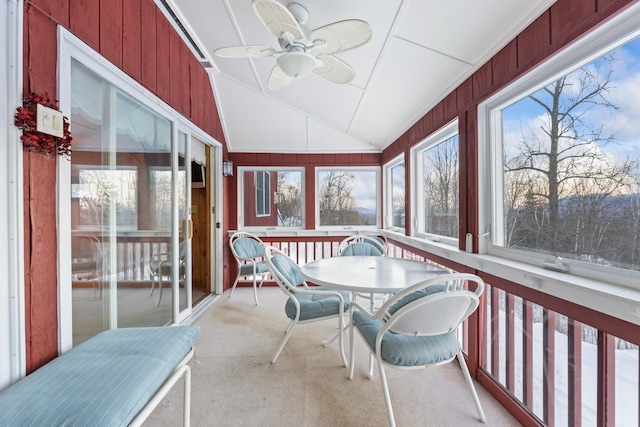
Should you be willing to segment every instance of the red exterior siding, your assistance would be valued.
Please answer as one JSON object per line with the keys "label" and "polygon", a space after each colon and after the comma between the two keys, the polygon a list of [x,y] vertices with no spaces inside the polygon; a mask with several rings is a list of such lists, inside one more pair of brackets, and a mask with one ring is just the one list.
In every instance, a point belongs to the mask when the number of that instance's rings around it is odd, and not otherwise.
{"label": "red exterior siding", "polygon": [[[219,141],[224,142],[213,95],[209,84],[208,75],[152,0],[32,0],[24,2],[24,93],[34,92],[56,94],[57,58],[57,25],[64,26],[110,61],[184,115]],[[24,160],[25,285],[25,298],[27,357],[27,372],[32,371],[56,356],[58,351],[56,220],[56,160],[39,154],[25,153]],[[176,52],[171,64],[169,52]]]}

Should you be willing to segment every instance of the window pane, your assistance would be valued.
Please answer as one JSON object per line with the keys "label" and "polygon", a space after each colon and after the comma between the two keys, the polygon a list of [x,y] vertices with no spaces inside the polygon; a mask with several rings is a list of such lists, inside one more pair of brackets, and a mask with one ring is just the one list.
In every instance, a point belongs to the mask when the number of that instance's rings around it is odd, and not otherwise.
{"label": "window pane", "polygon": [[[172,123],[134,99],[78,62],[72,61],[71,76],[71,111],[70,120],[74,136],[74,146],[71,158],[71,247],[73,341],[74,345],[107,328],[164,325],[171,321],[171,298],[165,298],[158,308],[156,298],[149,297],[149,285],[159,277],[153,275],[152,264],[171,250],[171,207]],[[140,316],[141,311],[157,313],[153,316]]]}
{"label": "window pane", "polygon": [[337,225],[356,226],[363,225],[376,226],[378,218],[377,195],[377,187],[378,179],[376,170],[333,170],[320,170],[318,174],[318,184],[319,222],[321,226],[333,226]]}
{"label": "window pane", "polygon": [[393,215],[392,219],[392,226],[403,228],[405,227],[405,165],[403,163],[395,166],[391,169],[392,208]]}
{"label": "window pane", "polygon": [[504,220],[495,244],[507,247],[520,248],[600,264],[640,270],[640,170],[638,160],[640,156],[640,111],[635,93],[640,72],[640,42],[636,39],[561,77],[542,88],[523,97],[502,110],[503,198]]}
{"label": "window pane", "polygon": [[252,170],[243,169],[241,173],[240,191],[243,195],[239,201],[243,208],[238,210],[244,214],[238,224],[242,226],[287,227],[301,227],[303,223],[303,211],[302,170],[268,170],[264,169]]}
{"label": "window pane", "polygon": [[255,173],[256,185],[255,183],[256,193],[256,216],[270,216],[270,176],[269,172],[265,171],[256,171]]}
{"label": "window pane", "polygon": [[114,170],[78,168],[78,184],[72,186],[72,197],[79,202],[79,225],[101,228],[109,224],[110,205],[115,205],[116,225],[128,229],[137,229],[137,171],[133,169],[127,169]]}
{"label": "window pane", "polygon": [[458,179],[459,172],[458,161],[458,135],[455,135],[424,151],[422,155],[423,175],[423,187],[424,191],[423,198],[424,220],[422,232],[454,238],[458,237]]}

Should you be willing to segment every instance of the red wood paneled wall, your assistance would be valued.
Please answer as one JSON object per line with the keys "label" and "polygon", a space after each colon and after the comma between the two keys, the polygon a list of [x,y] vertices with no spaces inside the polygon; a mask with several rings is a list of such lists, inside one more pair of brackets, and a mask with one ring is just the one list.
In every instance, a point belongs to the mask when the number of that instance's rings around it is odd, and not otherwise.
{"label": "red wood paneled wall", "polygon": [[[216,139],[224,144],[224,135],[207,73],[152,0],[26,0],[24,6],[24,93],[34,92],[56,94],[57,26],[61,24],[106,58]],[[27,357],[27,371],[32,371],[56,356],[58,352],[56,220],[56,160],[39,154],[25,153],[24,164],[25,282]]]}
{"label": "red wood paneled wall", "polygon": [[[461,169],[460,186],[460,236],[471,232],[475,237],[479,234],[477,228],[478,211],[477,162],[478,157],[477,106],[490,96],[530,70],[594,27],[633,2],[632,0],[558,0],[555,4],[545,12],[481,68],[447,96],[383,152],[382,161],[386,162],[404,152],[406,160],[410,158],[410,149],[428,136],[454,119],[458,118],[459,124],[460,163],[466,166]],[[410,183],[410,166],[407,161],[405,170],[407,183]],[[410,210],[410,191],[406,191],[407,196],[406,205]],[[412,231],[407,229],[407,235]],[[473,248],[477,247],[476,240]],[[462,238],[461,249],[464,243]]]}

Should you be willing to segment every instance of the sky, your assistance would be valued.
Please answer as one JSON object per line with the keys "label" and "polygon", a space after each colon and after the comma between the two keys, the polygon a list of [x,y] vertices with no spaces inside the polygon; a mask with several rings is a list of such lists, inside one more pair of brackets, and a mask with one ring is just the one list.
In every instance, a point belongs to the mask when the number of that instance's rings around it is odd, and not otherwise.
{"label": "sky", "polygon": [[[627,158],[640,158],[640,38],[637,38],[611,51],[611,55],[615,59],[610,85],[610,100],[619,109],[613,112],[603,107],[596,107],[587,112],[584,117],[587,121],[595,126],[604,125],[604,130],[615,135],[617,143],[600,148],[612,156],[622,159]],[[503,123],[506,141],[515,141],[522,129],[530,128],[538,132],[541,124],[540,120],[544,121],[542,109],[535,106],[533,101],[526,99],[506,108],[503,112]],[[597,70],[600,75],[605,75],[608,69],[608,63],[600,57],[585,66],[592,70]],[[506,154],[510,153],[508,145]]]}

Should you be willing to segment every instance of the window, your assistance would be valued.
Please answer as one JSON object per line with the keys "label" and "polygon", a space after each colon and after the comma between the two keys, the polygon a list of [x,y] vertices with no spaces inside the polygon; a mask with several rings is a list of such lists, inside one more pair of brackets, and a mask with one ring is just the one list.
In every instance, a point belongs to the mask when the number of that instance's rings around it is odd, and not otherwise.
{"label": "window", "polygon": [[399,231],[404,231],[405,227],[405,169],[404,156],[402,155],[385,165],[385,212],[385,228],[392,229]]}
{"label": "window", "polygon": [[238,199],[239,227],[302,227],[304,222],[303,210],[304,206],[303,181],[303,170],[298,168],[253,168],[239,167],[238,172],[239,177],[238,184]]}
{"label": "window", "polygon": [[76,166],[74,170],[76,174],[72,178],[72,198],[78,202],[77,223],[78,228],[89,229],[100,229],[108,225],[112,208],[115,213],[115,222],[118,227],[129,229],[136,229],[138,225],[137,220],[138,216],[137,201],[137,170],[133,168],[119,168],[115,170]]}
{"label": "window", "polygon": [[603,280],[612,281],[612,266],[627,270],[620,278],[621,283],[629,284],[628,270],[640,271],[640,129],[640,106],[637,95],[637,83],[640,78],[640,33],[636,16],[634,24],[604,26],[566,51],[560,59],[555,58],[481,106],[480,117],[486,117],[487,133],[490,143],[484,158],[490,159],[491,167],[487,172],[486,182],[491,181],[491,213],[486,209],[483,224],[490,236],[489,252],[593,277],[593,271],[602,273]]}
{"label": "window", "polygon": [[270,173],[267,171],[255,171],[255,184],[256,206],[256,216],[258,217],[270,215]]}
{"label": "window", "polygon": [[[170,230],[172,218],[172,194],[171,190],[172,182],[172,170],[166,167],[162,168],[155,167],[149,169],[149,202],[150,228],[154,230]],[[186,187],[186,171],[181,167],[178,171],[178,177],[177,188],[182,189]],[[183,190],[178,193],[178,204],[181,219],[184,219],[185,193]]]}
{"label": "window", "polygon": [[380,213],[379,168],[358,167],[348,169],[336,168],[316,168],[316,194],[317,198],[316,211],[316,222],[319,227],[328,226],[334,226],[372,228],[380,228]]}
{"label": "window", "polygon": [[413,207],[416,220],[415,229],[416,235],[457,245],[459,231],[458,216],[459,180],[458,136],[458,126],[457,121],[446,126],[432,135],[412,150],[412,160],[414,164],[414,178],[416,185]]}

